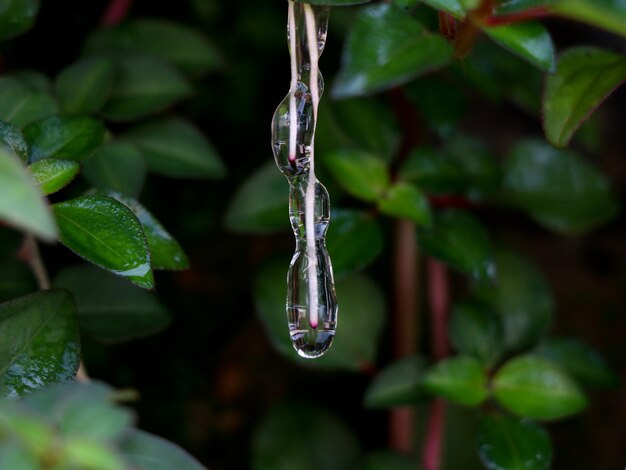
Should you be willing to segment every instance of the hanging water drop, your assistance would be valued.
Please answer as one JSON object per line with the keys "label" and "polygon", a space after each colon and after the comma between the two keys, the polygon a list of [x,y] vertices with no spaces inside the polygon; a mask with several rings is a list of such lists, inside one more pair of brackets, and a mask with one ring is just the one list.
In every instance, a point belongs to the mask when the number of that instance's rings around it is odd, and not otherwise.
{"label": "hanging water drop", "polygon": [[329,11],[328,7],[298,3],[288,0],[288,36],[291,61],[291,84],[289,93],[277,109],[272,122],[272,146],[276,163],[281,172],[287,177],[290,187],[290,220],[296,239],[296,250],[291,262],[287,278],[287,296],[286,309],[291,340],[298,354],[306,358],[316,358],[325,353],[331,345],[335,332],[338,311],[331,263],[325,245],[325,238],[330,218],[330,203],[327,190],[315,177],[314,141],[319,103],[323,90],[324,82],[319,70],[318,62],[325,45]]}

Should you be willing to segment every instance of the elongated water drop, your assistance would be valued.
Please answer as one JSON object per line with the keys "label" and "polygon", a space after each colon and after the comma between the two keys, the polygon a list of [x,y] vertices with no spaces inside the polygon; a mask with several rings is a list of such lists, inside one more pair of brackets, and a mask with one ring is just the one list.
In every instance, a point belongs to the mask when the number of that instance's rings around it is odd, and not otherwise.
{"label": "elongated water drop", "polygon": [[323,79],[319,71],[318,62],[326,41],[329,8],[288,1],[288,35],[291,60],[291,83],[290,92],[277,109],[272,122],[272,147],[277,165],[290,182],[290,220],[296,239],[296,251],[290,265],[287,280],[287,301],[286,306],[289,329],[292,342],[298,354],[306,358],[318,357],[328,350],[335,334],[338,311],[331,264],[325,245],[325,237],[330,217],[330,203],[327,190],[315,177],[314,142],[319,102],[323,89]]}

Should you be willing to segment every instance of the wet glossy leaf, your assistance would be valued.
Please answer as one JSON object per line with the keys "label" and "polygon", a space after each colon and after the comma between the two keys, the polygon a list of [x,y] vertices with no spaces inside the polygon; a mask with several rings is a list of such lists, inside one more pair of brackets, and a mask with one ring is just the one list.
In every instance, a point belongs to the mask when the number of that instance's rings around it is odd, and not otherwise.
{"label": "wet glossy leaf", "polygon": [[79,366],[79,339],[74,302],[70,295],[63,291],[45,291],[0,304],[0,337],[12,340],[0,342],[0,393],[4,395],[20,395],[51,383],[72,380]]}
{"label": "wet glossy leaf", "polygon": [[33,233],[47,240],[54,240],[57,235],[56,225],[46,202],[32,181],[31,176],[18,158],[12,152],[0,147],[0,219],[19,228]]}
{"label": "wet glossy leaf", "polygon": [[335,277],[339,277],[352,272],[362,270],[374,261],[381,253],[383,246],[383,233],[376,219],[363,212],[353,210],[337,209],[332,211],[330,224],[327,237],[327,248],[332,261]]}
{"label": "wet glossy leaf", "polygon": [[554,0],[554,4],[550,8],[560,15],[596,26],[626,37],[626,5],[620,0]]}
{"label": "wet glossy leaf", "polygon": [[121,141],[113,141],[102,146],[95,151],[93,155],[84,161],[83,175],[90,184],[99,189],[109,189],[133,197],[137,197],[143,187],[146,175],[146,166],[143,155],[133,144]]}
{"label": "wet glossy leaf", "polygon": [[[352,468],[360,453],[358,442],[348,427],[324,409],[310,405],[283,405],[274,408],[261,422],[255,433],[253,440],[252,461],[253,470],[297,469],[302,470],[322,469],[327,470],[343,470]],[[303,423],[306,423],[307,433],[301,432]],[[324,449],[324,452],[310,452],[311,449]]]}
{"label": "wet glossy leaf", "polygon": [[433,228],[420,230],[418,234],[418,243],[427,254],[436,258],[454,268],[472,276],[477,279],[490,279],[494,274],[494,263],[491,245],[487,231],[478,221],[468,214],[457,210],[448,210],[439,214],[435,219]]}
{"label": "wet glossy leaf", "polygon": [[79,161],[92,153],[104,140],[106,130],[102,122],[96,119],[87,117],[70,117],[54,116],[33,123],[24,128],[23,133],[29,147],[29,159],[32,163],[45,158],[54,158]]}
{"label": "wet glossy leaf", "polygon": [[466,183],[465,176],[462,167],[452,158],[444,152],[435,149],[430,147],[418,147],[412,151],[400,169],[399,173],[402,179],[417,183],[420,188],[429,193],[440,194],[459,192],[466,188]]}
{"label": "wet glossy leaf", "polygon": [[616,374],[607,364],[603,357],[594,349],[579,340],[572,338],[547,338],[532,352],[543,358],[553,362],[561,367],[582,384],[597,387],[613,387],[617,385],[619,380]]}
{"label": "wet glossy leaf", "polygon": [[288,196],[289,188],[287,180],[277,169],[273,162],[269,162],[253,173],[239,188],[228,208],[224,222],[227,229],[234,232],[249,233],[269,233],[289,230],[288,203]]}
{"label": "wet glossy leaf", "polygon": [[477,449],[483,463],[488,470],[547,470],[551,467],[552,457],[552,447],[549,435],[542,427],[529,421],[521,421],[511,417],[500,415],[485,416],[480,423],[477,440]]}
{"label": "wet glossy leaf", "polygon": [[587,399],[576,383],[560,368],[548,361],[535,356],[520,356],[509,361],[498,371],[493,380],[492,386],[494,395],[500,404],[508,410],[515,414],[535,419],[548,420],[557,419],[578,413],[587,406]]}
{"label": "wet glossy leaf", "polygon": [[445,66],[452,58],[452,48],[443,37],[430,33],[418,22],[390,3],[365,8],[361,10],[348,36],[343,56],[343,63],[334,85],[332,93],[336,97],[346,97],[364,95],[382,91],[405,83],[417,77]]}
{"label": "wet glossy leaf", "polygon": [[425,372],[421,384],[423,388],[433,394],[441,396],[453,402],[467,406],[478,406],[488,397],[487,384],[487,377],[483,367],[477,359],[467,356],[458,356],[437,363]]}
{"label": "wet glossy leaf", "polygon": [[393,185],[377,203],[379,210],[384,214],[395,217],[409,220],[420,226],[430,226],[432,222],[432,217],[429,203],[424,194],[416,187],[409,183],[400,182]]}
{"label": "wet glossy leaf", "polygon": [[22,128],[30,123],[59,113],[59,109],[58,105],[51,95],[45,92],[36,91],[13,78],[0,78],[0,119],[13,124],[19,128]]}
{"label": "wet glossy leaf", "polygon": [[377,451],[367,454],[360,462],[358,468],[362,470],[420,470],[420,467],[408,456],[402,453],[389,450],[384,451]]}
{"label": "wet glossy leaf", "polygon": [[528,140],[520,143],[513,148],[504,164],[504,176],[503,187],[505,200],[515,206],[528,212],[533,219],[553,230],[568,233],[583,233],[611,219],[618,212],[618,203],[605,176],[601,172],[574,153],[556,149],[546,143],[536,140]]}
{"label": "wet glossy leaf", "polygon": [[154,294],[134,286],[125,280],[98,268],[86,265],[82,265],[63,269],[54,280],[54,286],[68,290],[73,294],[77,307],[81,329],[99,341],[108,342],[120,342],[157,333],[169,325],[170,317],[167,311]]}
{"label": "wet glossy leaf", "polygon": [[121,445],[121,450],[124,456],[132,465],[142,469],[159,470],[207,470],[202,465],[183,449],[174,444],[154,435],[134,429]]}
{"label": "wet glossy leaf", "polygon": [[337,181],[349,194],[365,201],[376,201],[382,196],[388,187],[389,183],[389,175],[387,167],[384,161],[372,154],[360,151],[338,151],[326,155],[323,157],[327,167]]}
{"label": "wet glossy leaf", "polygon": [[34,162],[29,168],[35,183],[40,189],[44,195],[48,195],[57,192],[66,186],[77,176],[80,171],[80,164],[74,161],[53,159],[46,159]]}
{"label": "wet glossy leaf", "polygon": [[6,147],[10,151],[11,151],[24,162],[28,162],[28,148],[22,133],[19,128],[7,122],[0,121],[0,146]]}
{"label": "wet glossy leaf", "polygon": [[3,0],[0,12],[0,41],[6,40],[22,34],[29,30],[33,25],[40,7],[40,0]]}
{"label": "wet glossy leaf", "polygon": [[547,72],[553,71],[555,67],[555,52],[551,37],[548,31],[541,23],[533,22],[520,23],[495,27],[484,28],[483,31],[493,40],[498,44],[527,61],[541,70]]}
{"label": "wet glossy leaf", "polygon": [[547,139],[555,146],[563,147],[568,145],[572,137],[579,127],[612,92],[626,80],[626,58],[600,49],[588,47],[578,47],[567,50],[559,57],[557,74],[547,76],[545,91],[543,99],[543,121]]}
{"label": "wet glossy leaf", "polygon": [[427,396],[420,386],[420,382],[426,366],[426,362],[422,357],[416,356],[411,356],[393,363],[378,373],[368,388],[364,398],[364,405],[369,408],[385,408],[406,406],[413,405],[421,401]]}
{"label": "wet glossy leaf", "polygon": [[142,287],[150,289],[155,286],[150,262],[150,255],[144,231],[137,217],[123,204],[110,197],[91,194],[53,205],[53,210],[60,228],[60,241],[77,254],[96,265],[109,270]]}
{"label": "wet glossy leaf", "polygon": [[15,260],[2,260],[0,263],[0,303],[33,292],[37,290],[36,282],[31,270],[25,263]]}
{"label": "wet glossy leaf", "polygon": [[552,0],[506,0],[498,3],[495,9],[496,15],[516,13],[523,11],[530,10],[535,8],[544,7],[548,5],[554,1]]}
{"label": "wet glossy leaf", "polygon": [[105,118],[114,121],[130,121],[146,117],[171,106],[190,95],[192,91],[191,85],[178,71],[165,62],[146,56],[124,55],[116,59],[117,73],[110,96],[102,111]]}
{"label": "wet glossy leaf", "polygon": [[226,169],[210,141],[190,122],[180,118],[170,117],[146,123],[130,131],[124,136],[140,149],[145,158],[147,166],[150,171],[172,177],[193,178],[204,178],[215,179],[225,177]]}
{"label": "wet glossy leaf", "polygon": [[91,114],[100,110],[105,103],[111,91],[115,75],[115,69],[113,61],[109,58],[99,57],[82,59],[76,63],[62,70],[56,80],[56,92],[63,111],[70,114]]}

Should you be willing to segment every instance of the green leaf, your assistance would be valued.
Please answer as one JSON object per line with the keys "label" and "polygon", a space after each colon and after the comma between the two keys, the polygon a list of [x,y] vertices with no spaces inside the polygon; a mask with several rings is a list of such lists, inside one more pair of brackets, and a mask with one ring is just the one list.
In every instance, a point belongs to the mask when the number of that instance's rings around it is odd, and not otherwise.
{"label": "green leaf", "polygon": [[226,176],[226,170],[213,146],[209,141],[193,124],[181,118],[169,117],[144,124],[130,131],[124,136],[141,150],[145,158],[148,169],[156,173],[172,177],[217,179]]}
{"label": "green leaf", "polygon": [[34,182],[37,184],[44,195],[48,195],[57,192],[66,186],[77,176],[80,171],[80,163],[73,161],[52,159],[38,160],[29,166]]}
{"label": "green leaf", "polygon": [[124,470],[126,466],[118,454],[111,447],[99,442],[78,437],[66,439],[63,446],[63,453],[65,458],[71,466],[70,468],[80,468],[94,470]]}
{"label": "green leaf", "polygon": [[39,470],[40,466],[37,457],[31,452],[11,441],[5,440],[0,446],[0,468],[10,468],[24,470]]}
{"label": "green leaf", "polygon": [[416,183],[422,189],[427,192],[437,194],[442,194],[460,192],[465,189],[466,181],[462,166],[447,154],[430,147],[418,147],[411,152],[399,171],[400,178]]}
{"label": "green leaf", "polygon": [[308,3],[314,5],[320,5],[341,6],[345,6],[361,4],[367,3],[373,0],[312,0],[304,2],[301,0],[296,0],[296,2],[301,3]]}
{"label": "green leaf", "polygon": [[374,261],[380,254],[383,248],[383,233],[375,218],[363,212],[345,209],[337,209],[332,211],[330,225],[328,231],[326,246],[331,259],[334,272],[336,277],[362,270]]}
{"label": "green leaf", "polygon": [[553,362],[561,367],[582,384],[592,386],[604,388],[609,388],[614,387],[618,384],[619,380],[614,371],[611,370],[602,356],[596,351],[576,338],[547,338],[532,352],[545,359]]}
{"label": "green leaf", "polygon": [[549,435],[543,428],[536,424],[528,421],[522,421],[503,415],[485,416],[480,423],[477,439],[477,449],[483,463],[488,470],[550,470],[552,459],[552,447]]}
{"label": "green leaf", "polygon": [[115,75],[114,61],[107,58],[100,57],[82,59],[76,63],[62,70],[56,80],[56,92],[64,112],[70,114],[91,114],[99,111],[104,105],[111,91]]}
{"label": "green leaf", "polygon": [[35,22],[36,17],[40,7],[40,0],[4,0],[0,8],[0,42],[20,35],[31,29]]}
{"label": "green leaf", "polygon": [[59,113],[59,107],[55,100],[46,92],[36,91],[12,78],[5,77],[0,79],[0,119],[13,124],[19,128],[22,128],[30,123]]}
{"label": "green leaf", "polygon": [[12,124],[6,122],[0,121],[0,145],[6,148],[20,158],[25,164],[28,160],[28,147],[21,130]]}
{"label": "green leaf", "polygon": [[522,350],[533,346],[546,331],[552,320],[554,307],[550,287],[541,272],[527,257],[499,247],[495,254],[495,262],[497,275],[494,283],[485,282],[476,286],[475,291],[478,297],[498,314],[503,326],[503,338],[506,351],[513,352]]}
{"label": "green leaf", "polygon": [[54,116],[33,123],[24,128],[23,133],[29,147],[29,161],[34,162],[47,158],[54,158],[79,161],[93,152],[104,140],[106,130],[102,122],[96,119],[87,117],[70,117]]}
{"label": "green leaf", "polygon": [[333,97],[340,98],[369,94],[386,90],[405,83],[427,73],[441,68],[449,63],[453,55],[452,47],[443,37],[430,33],[418,22],[391,4],[384,4],[365,8],[360,11],[348,35],[343,55],[343,62],[333,88]]}
{"label": "green leaf", "polygon": [[110,96],[102,111],[103,116],[108,120],[123,122],[132,121],[152,115],[173,105],[192,94],[192,88],[188,81],[175,69],[166,63],[148,56],[122,55],[116,59],[117,73]]}
{"label": "green leaf", "polygon": [[0,394],[13,396],[21,395],[51,383],[72,380],[79,366],[79,340],[74,303],[70,295],[63,291],[45,291],[0,304],[0,337],[12,340],[0,342]]}
{"label": "green leaf", "polygon": [[57,235],[57,228],[46,202],[39,191],[33,183],[30,175],[22,163],[12,152],[0,147],[0,219],[10,224],[35,234],[47,240],[55,240]]}
{"label": "green leaf", "polygon": [[418,470],[422,467],[417,466],[415,462],[407,455],[399,452],[388,450],[383,451],[377,451],[367,454],[361,461],[358,467],[355,467],[363,470]]}
{"label": "green leaf", "polygon": [[492,195],[499,189],[501,176],[497,161],[483,142],[464,136],[457,136],[447,142],[444,150],[448,158],[449,158],[461,167],[465,175],[466,192],[469,198],[473,200],[482,200]]}
{"label": "green leaf", "polygon": [[499,318],[488,306],[474,302],[467,302],[455,305],[449,326],[449,332],[450,342],[459,353],[475,357],[486,367],[492,367],[498,360],[503,353],[502,326]]}
{"label": "green leaf", "polygon": [[600,49],[589,47],[576,47],[568,50],[559,56],[557,74],[547,76],[543,103],[543,121],[547,140],[557,147],[564,147],[568,145],[572,137],[581,125],[612,92],[626,80],[626,58]]}
{"label": "green leaf", "polygon": [[134,420],[133,414],[128,410],[114,406],[112,402],[107,401],[95,400],[88,394],[72,394],[73,400],[62,400],[62,404],[57,404],[55,416],[59,421],[59,430],[65,439],[70,438],[82,438],[98,442],[116,441],[128,431]]}
{"label": "green leaf", "polygon": [[149,289],[154,287],[154,283],[148,246],[142,226],[136,216],[126,206],[112,198],[98,195],[88,195],[53,205],[53,210],[60,228],[60,241],[74,252],[88,261],[128,279],[141,287]]}
{"label": "green leaf", "polygon": [[52,81],[43,73],[37,70],[29,69],[18,69],[10,74],[11,77],[35,91],[39,91],[49,93],[53,91]]}
{"label": "green leaf", "polygon": [[393,185],[378,202],[378,208],[384,214],[391,216],[410,220],[420,226],[429,226],[432,222],[432,217],[429,203],[423,193],[416,187],[409,183],[400,182]]}
{"label": "green leaf", "polygon": [[121,445],[121,450],[124,456],[132,466],[143,469],[158,470],[207,470],[202,465],[189,454],[181,448],[174,444],[154,435],[138,430],[133,430]]}
{"label": "green leaf", "polygon": [[576,383],[560,368],[545,360],[534,356],[520,356],[509,361],[498,371],[492,382],[493,394],[500,404],[508,410],[515,414],[535,419],[547,420],[558,419],[578,413],[586,407],[587,399]]}
{"label": "green leaf", "polygon": [[112,28],[105,28],[94,32],[88,37],[85,48],[88,53],[95,54],[122,52],[129,53],[141,53],[156,56],[179,67],[184,71],[194,75],[200,75],[218,68],[223,64],[220,54],[214,45],[210,43],[204,35],[187,26],[162,19],[148,19],[144,18],[134,20]]}
{"label": "green leaf", "polygon": [[516,13],[541,7],[545,7],[554,1],[552,0],[506,0],[498,3],[495,8],[495,15],[505,15],[513,13]]}
{"label": "green leaf", "polygon": [[2,260],[0,263],[0,303],[29,293],[37,290],[36,282],[32,272],[26,264],[17,260]]}
{"label": "green leaf", "polygon": [[146,165],[143,156],[137,147],[128,142],[114,141],[105,144],[96,150],[93,155],[86,159],[83,163],[84,167],[83,174],[86,180],[96,188],[113,190],[136,198],[143,187],[146,175]]}
{"label": "green leaf", "polygon": [[337,180],[340,185],[349,193],[354,196],[365,201],[372,202],[377,200],[382,196],[389,186],[389,173],[385,162],[379,158],[371,154],[360,151],[338,151],[324,155],[324,161],[327,168]]}
{"label": "green leaf", "polygon": [[424,399],[426,395],[420,385],[420,381],[425,368],[426,362],[422,357],[416,356],[411,356],[393,363],[378,373],[368,388],[364,398],[364,405],[369,408],[387,408],[414,405]]}
{"label": "green leaf", "polygon": [[477,279],[488,279],[494,276],[494,264],[491,244],[486,230],[478,221],[468,214],[457,210],[447,210],[437,215],[432,229],[418,231],[418,241],[423,250],[428,254],[447,264],[451,267],[472,276]]}
{"label": "green leaf", "polygon": [[618,203],[605,176],[601,172],[574,153],[555,149],[546,143],[536,140],[526,140],[515,146],[508,156],[504,164],[503,196],[505,200],[514,206],[527,211],[532,218],[551,229],[566,233],[582,233],[600,225],[615,216],[618,211]]}
{"label": "green leaf", "polygon": [[422,388],[433,394],[441,396],[453,402],[467,406],[478,406],[488,397],[487,384],[487,377],[482,365],[474,358],[466,356],[459,356],[441,361],[426,371],[421,382]]}
{"label": "green leaf", "polygon": [[134,286],[121,278],[89,265],[80,265],[64,269],[58,274],[54,281],[54,286],[68,290],[75,296],[81,329],[97,340],[109,343],[125,341],[157,333],[170,325],[170,315],[154,294]]}
{"label": "green leaf", "polygon": [[[261,422],[255,433],[252,446],[252,470],[296,469],[301,470],[323,469],[328,470],[344,470],[352,467],[360,453],[358,442],[348,427],[324,409],[310,405],[281,405],[273,409]],[[312,449],[323,449],[323,452],[311,452]],[[307,432],[301,432],[304,424]]]}
{"label": "green leaf", "polygon": [[584,22],[626,37],[626,5],[620,0],[555,0],[553,5],[551,5],[551,9],[558,14],[579,21]]}
{"label": "green leaf", "polygon": [[483,31],[494,41],[501,46],[525,60],[545,72],[552,72],[555,68],[555,52],[553,43],[550,35],[547,29],[541,23],[535,22],[525,22],[514,24],[484,28]]}
{"label": "green leaf", "polygon": [[227,229],[234,232],[247,233],[269,233],[288,230],[289,226],[288,205],[288,183],[284,176],[278,170],[273,162],[268,162],[252,174],[238,189],[227,210],[224,222]]}

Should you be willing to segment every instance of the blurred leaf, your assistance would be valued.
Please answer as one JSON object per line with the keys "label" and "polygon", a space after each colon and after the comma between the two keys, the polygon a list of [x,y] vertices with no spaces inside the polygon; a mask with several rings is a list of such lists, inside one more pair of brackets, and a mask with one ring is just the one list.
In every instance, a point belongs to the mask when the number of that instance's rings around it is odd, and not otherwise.
{"label": "blurred leaf", "polygon": [[144,288],[150,289],[154,287],[154,283],[150,260],[150,253],[143,229],[138,219],[126,206],[112,198],[98,195],[90,195],[55,204],[53,208],[60,230],[60,241],[77,254],[93,264],[109,270]]}
{"label": "blurred leaf", "polygon": [[618,211],[618,203],[605,176],[601,172],[574,153],[555,149],[546,143],[536,140],[526,140],[515,146],[511,151],[504,164],[503,196],[510,204],[528,212],[533,219],[551,229],[566,233],[583,233],[611,219]]}
{"label": "blurred leaf", "polygon": [[289,226],[288,205],[288,183],[284,176],[278,170],[273,162],[268,162],[256,171],[239,187],[237,192],[231,201],[225,217],[224,223],[227,229],[234,232],[249,233],[269,233],[288,230]]}
{"label": "blurred leaf", "polygon": [[139,430],[135,430],[125,439],[121,446],[123,454],[128,461],[139,469],[162,470],[207,470],[202,465],[189,454],[178,446],[161,438]]}
{"label": "blurred leaf", "polygon": [[55,100],[48,93],[36,91],[12,78],[4,77],[0,79],[0,119],[13,124],[19,128],[21,128],[33,122],[59,113],[59,108]]}
{"label": "blurred leaf", "polygon": [[389,450],[370,452],[363,458],[361,460],[358,467],[354,467],[362,470],[419,470],[420,468],[411,458],[404,454],[399,452]]}
{"label": "blurred leaf", "polygon": [[593,25],[626,37],[626,5],[620,0],[555,0],[554,5],[550,6],[557,14]]}
{"label": "blurred leaf", "polygon": [[100,110],[104,105],[111,91],[115,75],[115,69],[113,61],[107,58],[100,57],[82,59],[76,63],[62,70],[56,80],[56,92],[62,108],[65,113],[74,114],[91,114]]}
{"label": "blurred leaf", "polygon": [[143,155],[135,146],[127,142],[119,141],[114,141],[105,144],[96,150],[93,155],[85,160],[83,174],[86,180],[96,188],[113,190],[137,198],[143,187],[146,175],[146,166]]}
{"label": "blurred leaf", "polygon": [[579,340],[572,338],[548,338],[541,343],[533,352],[535,354],[560,366],[582,384],[592,386],[606,388],[614,387],[618,384],[619,380],[614,371],[610,369],[603,357],[596,351]]}
{"label": "blurred leaf", "polygon": [[123,55],[116,58],[117,74],[109,98],[102,111],[103,116],[108,120],[120,122],[132,121],[152,115],[169,107],[190,95],[193,91],[191,86],[185,78],[175,69],[166,63],[148,56],[134,55]]}
{"label": "blurred leaf", "polygon": [[0,394],[10,396],[21,395],[51,383],[72,380],[79,366],[79,340],[74,303],[70,295],[62,291],[45,291],[26,296],[0,305],[0,337],[12,340],[0,342]]}
{"label": "blurred leaf", "polygon": [[498,317],[489,307],[479,303],[471,302],[456,304],[450,320],[449,329],[450,342],[459,353],[475,357],[486,367],[493,367],[503,353],[502,326]]}
{"label": "blurred leaf", "polygon": [[86,52],[91,54],[114,53],[142,53],[157,56],[179,67],[184,71],[194,75],[200,75],[222,66],[222,60],[218,51],[214,45],[210,43],[204,35],[187,26],[162,19],[153,19],[143,18],[133,20],[112,28],[104,28],[91,33],[86,42]]}
{"label": "blurred leaf", "polygon": [[332,153],[324,155],[324,161],[328,169],[339,183],[348,193],[357,198],[370,202],[376,201],[381,197],[388,187],[389,183],[389,175],[387,167],[384,161],[374,155],[360,151],[337,151]]}
{"label": "blurred leaf", "polygon": [[484,143],[472,138],[462,136],[458,136],[446,142],[445,151],[446,155],[461,167],[465,175],[466,190],[469,197],[475,200],[481,200],[493,194],[499,189],[501,176],[498,163]]}
{"label": "blurred leaf", "polygon": [[458,19],[464,19],[466,14],[466,9],[464,6],[467,0],[420,0],[424,3],[428,5],[437,10],[445,12],[453,16]]}
{"label": "blurred leaf", "polygon": [[27,231],[32,232],[41,237],[48,240],[54,240],[57,236],[57,228],[46,202],[39,191],[33,183],[30,175],[19,159],[11,152],[0,146],[0,219]]}
{"label": "blurred leaf", "polygon": [[[53,444],[54,440],[53,432],[49,425],[45,423],[42,417],[20,412],[22,410],[16,406],[20,401],[13,399],[4,399],[0,411],[0,427],[4,436],[9,435],[14,439],[8,441],[15,445],[19,443],[32,454],[41,455]],[[36,470],[40,469],[38,464]]]}
{"label": "blurred leaf", "polygon": [[10,151],[11,151],[25,163],[28,161],[28,147],[22,133],[19,128],[18,128],[12,124],[6,122],[0,121],[0,146],[6,147]]}
{"label": "blurred leaf", "polygon": [[37,70],[29,69],[19,69],[11,72],[10,76],[19,82],[25,85],[29,88],[35,91],[39,91],[49,93],[53,91],[52,81],[43,73]]}
{"label": "blurred leaf", "polygon": [[[273,408],[264,418],[257,429],[253,441],[252,470],[313,470],[317,469],[332,470],[348,470],[355,463],[359,455],[359,444],[352,432],[340,421],[324,409],[309,405],[284,405]],[[311,453],[311,449],[324,450]],[[304,425],[307,432],[301,432]]]}
{"label": "blurred leaf", "polygon": [[578,413],[586,407],[587,399],[576,383],[560,368],[545,360],[534,356],[518,356],[505,364],[496,374],[492,383],[493,393],[498,402],[508,410],[515,414],[535,419],[548,420],[558,419]]}
{"label": "blurred leaf", "polygon": [[17,260],[2,260],[0,263],[0,303],[36,291],[37,287],[35,279],[29,267],[24,263]]}
{"label": "blurred leaf", "polygon": [[173,117],[168,117],[143,124],[133,129],[125,135],[128,140],[136,145],[144,155],[148,169],[156,173],[171,177],[219,179],[225,176],[226,170],[213,146],[209,141],[193,124],[181,118]]}
{"label": "blurred leaf", "polygon": [[[320,5],[341,6],[345,6],[361,4],[369,2],[373,0],[309,0],[305,2],[314,5]],[[301,2],[301,0],[296,0],[297,2]]]}
{"label": "blurred leaf", "polygon": [[51,159],[35,161],[29,168],[34,181],[44,195],[48,195],[57,192],[66,186],[77,176],[80,171],[80,164],[74,161]]}
{"label": "blurred leaf", "polygon": [[487,384],[487,377],[482,365],[474,358],[466,356],[457,356],[437,363],[425,372],[421,382],[422,388],[433,394],[441,396],[453,402],[467,406],[478,406],[488,397]]}
{"label": "blurred leaf", "polygon": [[543,428],[536,424],[528,421],[522,421],[502,415],[485,416],[480,423],[477,440],[477,449],[483,463],[488,470],[547,470],[551,467],[552,457],[552,447],[549,435]]}
{"label": "blurred leaf", "polygon": [[37,457],[27,450],[11,441],[0,443],[0,468],[27,470],[40,470],[39,463]]}
{"label": "blurred leaf", "polygon": [[422,189],[427,192],[435,194],[442,194],[459,192],[465,188],[465,176],[461,166],[455,160],[445,153],[430,147],[416,147],[409,155],[400,169],[399,174],[401,178],[416,183]]}
{"label": "blurred leaf", "polygon": [[103,143],[106,130],[102,122],[96,119],[87,117],[71,117],[53,116],[33,123],[24,128],[23,133],[29,147],[29,161],[34,162],[47,158],[54,158],[79,161],[90,154]]}
{"label": "blurred leaf", "polygon": [[126,466],[118,454],[111,447],[99,442],[79,437],[75,437],[64,440],[63,453],[71,467],[93,470],[125,470]]}
{"label": "blurred leaf", "polygon": [[123,408],[114,406],[112,402],[96,400],[88,394],[73,394],[72,400],[63,400],[62,405],[58,404],[55,408],[55,416],[59,421],[59,429],[64,438],[70,438],[74,437],[96,441],[115,441],[122,437],[133,423],[134,419],[131,412]]}
{"label": "blurred leaf", "polygon": [[553,72],[555,68],[555,55],[554,46],[550,35],[547,29],[541,23],[535,22],[525,22],[521,23],[485,28],[483,30],[488,36],[498,44],[513,53],[519,56],[544,72]]}
{"label": "blurred leaf", "polygon": [[333,87],[333,96],[339,98],[369,94],[386,90],[405,83],[413,79],[444,66],[452,59],[452,48],[443,37],[430,33],[419,23],[393,5],[384,4],[365,8],[360,11],[348,35],[343,55],[343,63]]}
{"label": "blurred leaf", "polygon": [[364,269],[379,256],[383,248],[383,234],[379,224],[375,218],[363,212],[345,209],[336,209],[332,212],[330,226],[328,232],[326,245],[331,259],[334,272],[336,277]]}
{"label": "blurred leaf", "polygon": [[66,289],[73,294],[76,302],[81,329],[99,341],[108,342],[120,342],[157,333],[169,325],[170,317],[167,311],[154,294],[134,286],[123,279],[98,268],[86,264],[63,269],[54,280],[54,287]]}
{"label": "blurred leaf", "polygon": [[400,182],[393,185],[377,203],[379,209],[382,213],[390,216],[409,220],[420,226],[430,226],[432,222],[432,216],[428,200],[418,188],[409,183]]}
{"label": "blurred leaf", "polygon": [[495,15],[501,15],[515,13],[549,5],[553,0],[508,0],[502,1],[497,3],[495,10]]}
{"label": "blurred leaf", "polygon": [[568,145],[572,137],[579,127],[613,91],[626,80],[626,58],[600,49],[589,47],[570,48],[559,57],[557,74],[547,76],[545,91],[543,99],[543,121],[547,139],[554,145],[558,147],[564,147]]}
{"label": "blurred leaf", "polygon": [[436,216],[433,228],[418,231],[418,243],[427,254],[438,259],[453,268],[468,274],[477,279],[490,279],[494,274],[494,262],[492,252],[492,248],[487,231],[479,222],[467,213],[455,210],[446,210]]}
{"label": "blurred leaf", "polygon": [[20,35],[31,29],[35,22],[36,17],[40,7],[40,0],[3,0],[0,9],[0,42]]}
{"label": "blurred leaf", "polygon": [[420,382],[427,362],[421,356],[411,356],[393,363],[378,373],[368,388],[364,398],[364,405],[369,408],[387,408],[413,405],[423,400],[427,395],[420,387]]}

